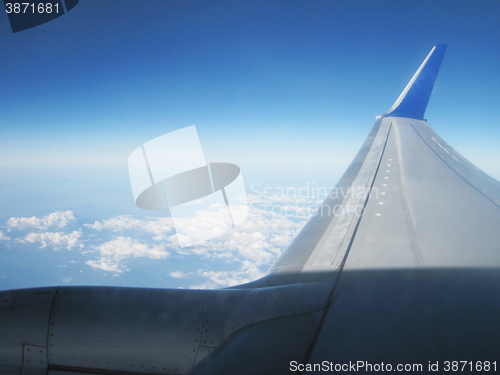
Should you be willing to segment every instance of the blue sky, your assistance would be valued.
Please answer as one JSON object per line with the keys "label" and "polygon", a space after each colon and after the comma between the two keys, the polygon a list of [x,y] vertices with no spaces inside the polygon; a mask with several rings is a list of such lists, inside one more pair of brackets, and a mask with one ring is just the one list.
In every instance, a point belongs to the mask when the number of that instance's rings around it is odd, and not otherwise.
{"label": "blue sky", "polygon": [[[202,286],[226,286],[215,281],[218,277],[239,281],[263,273],[305,221],[305,217],[272,215],[258,210],[252,220],[261,220],[266,226],[251,224],[245,244],[262,252],[258,259],[239,245],[212,245],[181,255],[171,243],[154,242],[142,222],[131,228],[126,220],[161,221],[162,213],[143,212],[134,205],[127,172],[127,156],[138,146],[162,134],[196,124],[207,161],[236,163],[241,169],[247,188],[322,186],[333,186],[358,150],[376,118],[391,106],[434,44],[449,43],[426,114],[431,126],[456,150],[493,177],[500,179],[500,130],[498,118],[500,50],[495,46],[500,37],[498,25],[499,1],[489,1],[216,1],[102,1],[82,0],[70,13],[49,23],[12,35],[6,13],[0,17],[0,232],[11,240],[0,240],[1,289],[66,283],[181,287]],[[112,273],[86,264],[101,259],[101,246],[107,244],[144,250],[146,256],[129,257],[116,263],[129,269]],[[79,244],[68,249],[68,238],[41,243],[42,233],[63,233],[66,237],[77,231]],[[21,226],[8,225],[10,218],[34,218]],[[36,224],[58,211],[52,224]],[[163,258],[154,259],[154,247],[163,246],[162,253]],[[92,226],[109,220],[108,229],[95,230]],[[123,216],[120,229],[110,221]],[[310,196],[304,205],[314,205],[317,199]],[[258,264],[259,270],[249,271],[251,263]],[[184,277],[169,276],[180,271]],[[253,202],[256,210],[263,201]]]}

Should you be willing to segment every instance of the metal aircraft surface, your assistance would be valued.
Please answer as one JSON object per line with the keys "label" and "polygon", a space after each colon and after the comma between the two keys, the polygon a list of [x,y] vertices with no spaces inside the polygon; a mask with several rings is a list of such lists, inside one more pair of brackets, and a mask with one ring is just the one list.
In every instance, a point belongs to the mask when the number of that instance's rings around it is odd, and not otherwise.
{"label": "metal aircraft surface", "polygon": [[432,50],[390,110],[378,118],[361,149],[333,191],[263,279],[224,290],[174,290],[104,287],[53,287],[4,291],[0,293],[0,374],[66,375],[71,374],[282,374],[314,371],[404,371],[428,373],[470,373],[498,371],[500,355],[500,183],[485,174],[465,159],[434,132],[424,119],[424,114],[446,47],[438,44]]}

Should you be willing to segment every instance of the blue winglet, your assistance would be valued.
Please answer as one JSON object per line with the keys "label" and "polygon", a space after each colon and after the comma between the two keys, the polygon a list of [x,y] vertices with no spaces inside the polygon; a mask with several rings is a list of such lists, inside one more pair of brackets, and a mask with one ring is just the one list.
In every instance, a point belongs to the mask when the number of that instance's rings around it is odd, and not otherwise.
{"label": "blue winglet", "polygon": [[407,117],[422,120],[434,85],[447,45],[445,44],[437,44],[431,51],[392,107],[383,116]]}

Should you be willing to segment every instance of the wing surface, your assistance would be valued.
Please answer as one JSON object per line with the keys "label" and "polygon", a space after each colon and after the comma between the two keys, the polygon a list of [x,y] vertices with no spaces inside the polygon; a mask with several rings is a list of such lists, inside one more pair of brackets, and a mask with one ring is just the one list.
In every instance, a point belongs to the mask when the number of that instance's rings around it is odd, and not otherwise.
{"label": "wing surface", "polygon": [[[443,369],[444,361],[459,357],[481,362],[500,355],[500,324],[497,318],[500,312],[500,183],[474,166],[436,134],[423,117],[446,46],[437,44],[432,50],[398,99],[388,112],[377,119],[369,135],[354,160],[330,195],[270,270],[268,276],[255,284],[278,285],[295,283],[297,287],[312,280],[320,280],[331,285],[325,308],[316,315],[318,322],[316,331],[304,355],[297,363],[320,366],[324,360],[339,364],[361,361],[358,372],[371,372],[370,363],[411,364],[426,366],[432,361]],[[412,371],[426,371],[428,367],[415,367]]]}
{"label": "wing surface", "polygon": [[486,175],[466,160],[434,132],[425,121],[408,118],[384,117],[389,129],[386,144],[367,204],[342,268],[337,270],[338,278],[331,291],[329,302],[321,317],[315,338],[302,362],[319,363],[329,358],[345,363],[352,361],[364,361],[358,372],[372,372],[370,365],[384,363],[394,366],[410,364],[413,372],[427,371],[431,362],[442,372],[449,358],[471,358],[472,363],[481,364],[489,358],[497,358],[500,353],[500,324],[497,317],[500,312],[500,215],[499,182]]}
{"label": "wing surface", "polygon": [[[500,265],[500,255],[497,245],[500,241],[500,232],[493,230],[500,222],[500,183],[487,175],[469,162],[438,136],[422,118],[445,50],[447,45],[437,45],[432,50],[396,102],[386,114],[378,118],[364,144],[344,175],[320,208],[270,270],[266,280],[270,285],[307,281],[316,274],[335,273],[344,269],[476,266],[487,267]],[[481,248],[481,252],[471,251],[475,248]]]}
{"label": "wing surface", "polygon": [[423,118],[425,110],[446,46],[435,46],[391,109],[377,120],[369,136],[351,165],[318,212],[308,223],[272,268],[266,280],[268,284],[299,283],[317,278],[330,279],[332,287],[324,310],[318,316],[318,327],[306,353],[299,363],[317,365],[326,360],[339,364],[361,361],[358,372],[371,372],[373,364],[388,363],[392,366],[410,364],[421,365],[412,371],[426,371],[431,360],[443,369],[445,359],[462,357],[481,361],[500,355],[500,324],[497,317],[500,312],[500,221],[500,183],[474,166],[436,134]]}

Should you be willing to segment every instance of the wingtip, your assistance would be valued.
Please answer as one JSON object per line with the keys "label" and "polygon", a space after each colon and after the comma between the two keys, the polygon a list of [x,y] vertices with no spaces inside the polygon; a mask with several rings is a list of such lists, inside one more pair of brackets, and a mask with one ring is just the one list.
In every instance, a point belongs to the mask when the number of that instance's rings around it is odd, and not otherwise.
{"label": "wingtip", "polygon": [[383,116],[392,116],[413,118],[421,120],[424,118],[424,114],[443,58],[448,44],[436,44],[428,55],[415,74],[394,104]]}

